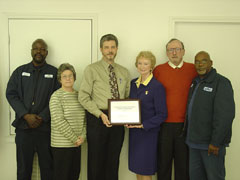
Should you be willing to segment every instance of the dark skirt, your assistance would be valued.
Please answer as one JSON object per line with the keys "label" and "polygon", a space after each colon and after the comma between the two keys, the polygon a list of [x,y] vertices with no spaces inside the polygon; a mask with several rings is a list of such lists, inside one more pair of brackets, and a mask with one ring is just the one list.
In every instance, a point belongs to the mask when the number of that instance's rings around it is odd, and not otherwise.
{"label": "dark skirt", "polygon": [[145,131],[142,129],[130,129],[129,132],[129,170],[137,174],[144,175],[154,175],[157,170],[157,150],[158,132]]}

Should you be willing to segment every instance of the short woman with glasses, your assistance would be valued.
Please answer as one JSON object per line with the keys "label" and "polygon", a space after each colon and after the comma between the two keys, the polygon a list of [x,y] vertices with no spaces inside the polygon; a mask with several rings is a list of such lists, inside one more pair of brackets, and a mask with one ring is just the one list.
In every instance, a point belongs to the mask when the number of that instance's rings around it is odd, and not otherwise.
{"label": "short woman with glasses", "polygon": [[74,83],[76,79],[76,73],[73,66],[67,63],[60,65],[58,69],[57,79],[61,84],[61,88],[54,92],[51,97],[50,102],[51,126],[51,144],[53,157],[54,167],[54,180],[79,180],[80,170],[81,145],[84,141],[86,137],[86,131],[85,112],[83,108],[80,104],[78,100],[78,93],[73,87]]}

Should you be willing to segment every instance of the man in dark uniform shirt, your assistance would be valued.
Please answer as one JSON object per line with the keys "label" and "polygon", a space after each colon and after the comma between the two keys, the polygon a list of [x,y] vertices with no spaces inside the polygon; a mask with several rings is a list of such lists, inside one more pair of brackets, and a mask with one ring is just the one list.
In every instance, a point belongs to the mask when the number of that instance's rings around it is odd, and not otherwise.
{"label": "man in dark uniform shirt", "polygon": [[12,124],[16,129],[16,138],[15,138],[17,154],[17,180],[31,180],[32,168],[34,153],[38,154],[41,176],[41,180],[48,180],[52,179],[52,157],[50,151],[50,116],[48,103],[51,95],[59,86],[56,76],[57,72],[56,68],[46,63],[46,58],[48,54],[48,47],[45,41],[41,39],[38,39],[33,42],[31,53],[33,60],[29,63],[18,67],[12,74],[7,85],[6,96],[9,103],[15,112],[15,119]]}

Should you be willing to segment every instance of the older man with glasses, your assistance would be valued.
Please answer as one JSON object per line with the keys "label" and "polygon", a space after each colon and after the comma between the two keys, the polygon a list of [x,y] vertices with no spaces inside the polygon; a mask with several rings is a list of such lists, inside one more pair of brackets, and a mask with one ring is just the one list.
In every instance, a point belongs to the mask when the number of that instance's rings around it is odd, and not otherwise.
{"label": "older man with glasses", "polygon": [[197,76],[197,74],[193,64],[189,63],[183,61],[183,57],[185,53],[184,44],[177,39],[171,39],[166,46],[166,53],[168,57],[169,61],[163,64],[159,65],[154,69],[153,73],[156,79],[162,83],[166,90],[166,97],[168,112],[168,117],[162,125],[159,133],[158,156],[158,180],[171,180],[172,170],[172,163],[174,159],[175,179],[178,180],[189,180],[188,159],[189,159],[188,148],[185,143],[182,133],[184,122],[186,110],[187,101],[188,93],[193,78]]}

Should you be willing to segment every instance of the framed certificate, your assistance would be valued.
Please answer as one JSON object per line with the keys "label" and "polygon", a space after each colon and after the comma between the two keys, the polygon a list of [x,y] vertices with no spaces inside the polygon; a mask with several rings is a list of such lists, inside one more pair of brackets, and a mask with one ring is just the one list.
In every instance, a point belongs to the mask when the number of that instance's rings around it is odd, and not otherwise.
{"label": "framed certificate", "polygon": [[133,124],[141,124],[141,117],[140,104],[140,100],[138,99],[109,99],[108,102],[108,116],[109,120],[112,125],[116,125]]}

